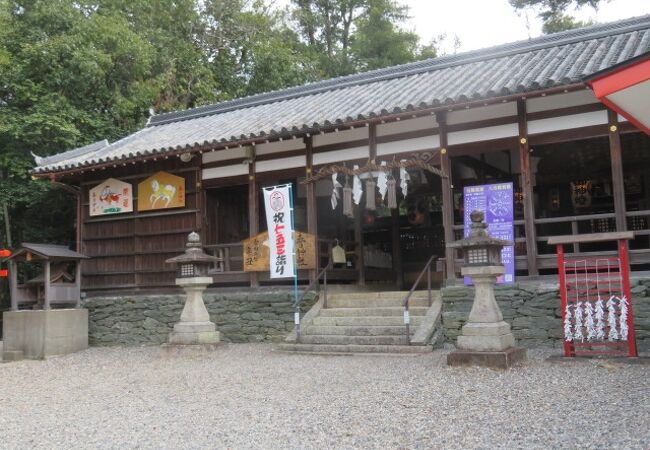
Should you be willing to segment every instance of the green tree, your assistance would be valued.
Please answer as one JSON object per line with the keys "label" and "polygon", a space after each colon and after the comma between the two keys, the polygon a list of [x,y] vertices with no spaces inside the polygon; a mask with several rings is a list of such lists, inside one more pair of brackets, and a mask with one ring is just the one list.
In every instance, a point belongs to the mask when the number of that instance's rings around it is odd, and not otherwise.
{"label": "green tree", "polygon": [[407,8],[396,4],[393,0],[368,0],[368,10],[357,19],[355,36],[351,48],[351,53],[358,69],[376,69],[409,62],[419,59],[434,57],[438,54],[433,42],[430,46],[421,47],[419,43],[419,37],[416,33],[400,29],[398,25],[408,18]]}
{"label": "green tree", "polygon": [[421,46],[417,34],[401,29],[402,24],[408,19],[408,9],[393,0],[292,0],[292,16],[295,22],[298,34],[307,47],[307,52],[311,52],[318,60],[321,70],[326,77],[331,77],[408,62],[428,57],[434,57],[437,53],[434,42],[426,46]]}
{"label": "green tree", "polygon": [[589,26],[594,24],[593,20],[581,21],[567,15],[559,14],[548,18],[544,23],[542,29],[543,33],[548,34]]}
{"label": "green tree", "polygon": [[511,5],[518,11],[529,9],[535,10],[543,22],[543,33],[550,33],[583,27],[594,23],[590,21],[580,21],[571,16],[567,15],[565,12],[571,8],[579,8],[587,6],[596,10],[601,3],[610,0],[509,0]]}

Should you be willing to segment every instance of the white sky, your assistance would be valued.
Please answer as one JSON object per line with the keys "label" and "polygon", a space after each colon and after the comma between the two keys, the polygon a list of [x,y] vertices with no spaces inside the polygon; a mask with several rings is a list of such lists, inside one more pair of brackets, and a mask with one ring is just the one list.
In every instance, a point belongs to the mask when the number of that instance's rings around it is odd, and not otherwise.
{"label": "white sky", "polygon": [[[456,34],[461,40],[460,51],[466,51],[539,36],[541,32],[541,22],[533,11],[518,16],[507,0],[397,0],[401,3],[409,6],[411,18],[411,26],[422,38],[423,43],[427,43],[435,36],[446,32],[448,37],[441,47],[448,53],[453,52],[453,38]],[[587,7],[569,13],[582,20],[592,19],[600,23],[614,21],[635,16],[650,14],[650,0],[611,0],[602,4],[597,11]]]}

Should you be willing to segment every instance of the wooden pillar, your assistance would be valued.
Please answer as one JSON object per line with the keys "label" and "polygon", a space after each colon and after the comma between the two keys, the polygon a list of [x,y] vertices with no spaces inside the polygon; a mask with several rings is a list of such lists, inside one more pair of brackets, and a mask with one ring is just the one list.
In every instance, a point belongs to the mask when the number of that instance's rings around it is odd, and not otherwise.
{"label": "wooden pillar", "polygon": [[617,113],[608,109],[609,142],[611,163],[612,181],[616,226],[616,231],[627,231],[626,211],[622,154],[619,126]]}
{"label": "wooden pillar", "polygon": [[82,241],[83,207],[83,203],[82,199],[83,195],[83,187],[80,187],[76,195],[76,223],[75,238],[76,236],[75,248],[77,252],[82,253]]}
{"label": "wooden pillar", "polygon": [[539,276],[537,264],[537,249],[536,230],[534,221],[535,216],[531,168],[530,161],[530,151],[528,139],[526,100],[520,98],[517,102],[519,141],[519,157],[520,163],[524,216],[524,223],[526,242],[526,252],[528,276]]}
{"label": "wooden pillar", "polygon": [[[252,237],[259,233],[259,197],[258,186],[255,174],[255,162],[251,162],[249,165],[248,199],[249,206],[248,210],[249,212],[248,216],[249,222],[249,236]],[[250,283],[251,287],[258,287],[259,283],[258,274],[255,272],[250,272]]]}
{"label": "wooden pillar", "polygon": [[368,128],[369,156],[370,161],[374,164],[377,154],[377,143],[376,139],[377,131],[377,127],[376,123],[370,123]]}
{"label": "wooden pillar", "polygon": [[50,284],[50,261],[44,261],[43,265],[44,271],[43,277],[44,283],[44,309],[46,310],[50,309],[50,291],[51,293]]}
{"label": "wooden pillar", "polygon": [[[448,143],[447,137],[446,112],[438,112],[436,115],[436,120],[439,126],[440,151],[441,169],[448,177],[441,178],[442,203],[442,215],[445,245],[455,240],[453,227],[454,223],[453,206],[452,178],[450,157],[447,149]],[[445,251],[446,267],[446,281],[453,284],[456,278],[455,273],[455,250],[450,248],[446,247]]]}
{"label": "wooden pillar", "polygon": [[18,291],[17,287],[18,283],[18,273],[17,275],[18,265],[16,261],[10,260],[8,263],[7,267],[9,271],[9,281],[10,293],[11,309],[14,311],[18,310]]}
{"label": "wooden pillar", "polygon": [[400,290],[404,288],[403,271],[403,264],[401,250],[399,216],[399,208],[391,210],[392,224],[392,249],[393,269],[396,275],[396,281],[397,289]]}
{"label": "wooden pillar", "polygon": [[195,218],[195,226],[196,232],[200,234],[204,243],[207,241],[207,236],[203,236],[204,225],[206,214],[205,195],[202,186],[202,171],[201,167],[202,161],[202,155],[198,155],[197,160],[197,166],[195,172],[195,209],[197,210]]}
{"label": "wooden pillar", "polygon": [[362,225],[364,208],[362,203],[361,203],[355,207],[355,228],[354,233],[356,245],[357,266],[358,278],[358,285],[365,286],[366,282],[365,276],[365,272],[364,251],[363,253],[364,243]]}
{"label": "wooden pillar", "polygon": [[[320,246],[318,240],[317,217],[317,206],[316,187],[315,183],[309,183],[305,185],[306,189],[307,215],[307,232],[312,235],[316,236],[316,268],[309,271],[309,278],[310,282],[314,281],[318,273],[320,265]],[[313,143],[311,135],[304,137],[306,161],[306,177],[310,177],[312,175],[313,165]]]}
{"label": "wooden pillar", "polygon": [[76,306],[78,309],[81,305],[81,278],[82,260],[77,260],[76,263],[75,284],[78,288],[79,297],[77,299]]}

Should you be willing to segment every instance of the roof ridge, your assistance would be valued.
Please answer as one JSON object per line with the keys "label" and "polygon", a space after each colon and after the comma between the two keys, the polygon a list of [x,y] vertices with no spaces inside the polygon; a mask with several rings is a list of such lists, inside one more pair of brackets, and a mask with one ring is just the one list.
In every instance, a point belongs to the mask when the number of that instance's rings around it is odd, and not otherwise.
{"label": "roof ridge", "polygon": [[649,27],[650,14],[607,23],[594,25],[533,38],[465,52],[457,54],[438,57],[370,71],[327,79],[274,91],[267,92],[185,110],[160,114],[151,117],[146,127],[153,127],[169,123],[229,112],[233,110],[281,101],[346,87],[408,76],[447,68],[478,61],[500,58],[516,54],[565,45],[588,39],[596,39],[629,32]]}

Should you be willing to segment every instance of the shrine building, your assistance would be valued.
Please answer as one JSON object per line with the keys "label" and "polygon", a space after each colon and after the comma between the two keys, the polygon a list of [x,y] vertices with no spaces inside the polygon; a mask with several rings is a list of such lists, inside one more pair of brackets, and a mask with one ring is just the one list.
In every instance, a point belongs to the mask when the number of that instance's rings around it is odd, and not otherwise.
{"label": "shrine building", "polygon": [[[546,243],[551,236],[634,230],[630,246],[630,262],[633,273],[650,270],[650,138],[639,119],[631,120],[600,101],[590,86],[590,77],[633,61],[650,60],[650,15],[357,74],[176,112],[152,115],[144,128],[115,142],[101,141],[43,159],[33,171],[33,176],[67,184],[77,190],[76,251],[88,257],[82,264],[82,290],[87,297],[141,293],[176,292],[174,268],[164,261],[183,252],[188,233],[197,230],[207,251],[218,258],[211,269],[215,287],[229,286],[242,288],[288,284],[291,280],[271,281],[264,256],[267,224],[263,206],[262,187],[291,183],[294,194],[295,229],[300,232],[299,277],[301,284],[314,277],[338,251],[328,282],[407,291],[430,257],[435,257],[432,279],[438,285],[452,285],[460,280],[459,256],[445,244],[463,237],[465,212],[465,188],[503,183],[512,188],[511,214],[514,227],[514,280],[523,281],[557,277],[555,247]],[[617,250],[608,243],[574,243],[567,254],[609,254]],[[376,186],[380,166],[387,165],[388,191]]]}

